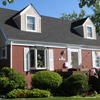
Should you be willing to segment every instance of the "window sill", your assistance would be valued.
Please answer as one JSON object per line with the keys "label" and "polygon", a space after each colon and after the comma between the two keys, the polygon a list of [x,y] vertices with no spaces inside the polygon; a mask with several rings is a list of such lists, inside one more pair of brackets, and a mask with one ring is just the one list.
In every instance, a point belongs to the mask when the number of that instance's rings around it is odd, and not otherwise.
{"label": "window sill", "polygon": [[26,32],[31,32],[40,33],[42,32],[38,32],[35,30],[30,30],[26,29]]}
{"label": "window sill", "polygon": [[92,37],[87,37],[87,39],[95,39]]}
{"label": "window sill", "polygon": [[1,59],[6,59],[6,57],[1,57]]}
{"label": "window sill", "polygon": [[48,68],[32,68],[31,66],[30,70],[46,70]]}

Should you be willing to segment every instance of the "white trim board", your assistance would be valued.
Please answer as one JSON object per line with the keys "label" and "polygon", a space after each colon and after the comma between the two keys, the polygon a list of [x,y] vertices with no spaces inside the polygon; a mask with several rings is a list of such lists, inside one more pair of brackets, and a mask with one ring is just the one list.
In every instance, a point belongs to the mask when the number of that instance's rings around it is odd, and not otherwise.
{"label": "white trim board", "polygon": [[30,5],[23,10],[20,14],[20,16],[24,14],[26,11],[32,7],[35,12],[39,17],[40,19],[41,17],[31,3]]}
{"label": "white trim board", "polygon": [[94,27],[95,27],[95,26],[89,17],[88,17],[85,22],[84,22],[82,26],[84,26],[87,21],[90,20]]}

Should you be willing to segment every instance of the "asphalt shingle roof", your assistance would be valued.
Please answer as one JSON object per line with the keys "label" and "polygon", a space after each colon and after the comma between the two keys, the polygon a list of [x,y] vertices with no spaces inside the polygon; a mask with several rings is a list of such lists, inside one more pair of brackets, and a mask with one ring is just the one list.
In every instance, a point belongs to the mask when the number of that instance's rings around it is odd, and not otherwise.
{"label": "asphalt shingle roof", "polygon": [[70,21],[54,18],[51,17],[41,16],[41,28],[42,32],[41,33],[29,32],[21,31],[14,22],[12,18],[17,14],[20,12],[12,10],[11,10],[0,8],[0,25],[2,28],[5,34],[8,39],[13,39],[34,41],[49,42],[59,43],[74,44],[87,45],[96,46],[100,46],[100,38],[97,34],[97,40],[87,39],[85,39],[75,32],[72,28],[72,22]]}

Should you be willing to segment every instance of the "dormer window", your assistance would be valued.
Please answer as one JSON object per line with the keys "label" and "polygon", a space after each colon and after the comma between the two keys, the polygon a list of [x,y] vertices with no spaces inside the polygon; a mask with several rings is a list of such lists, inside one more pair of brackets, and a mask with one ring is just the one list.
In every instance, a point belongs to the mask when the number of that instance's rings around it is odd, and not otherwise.
{"label": "dormer window", "polygon": [[36,18],[32,17],[27,16],[27,30],[35,30],[35,19]]}
{"label": "dormer window", "polygon": [[93,38],[92,33],[92,27],[87,26],[87,38]]}

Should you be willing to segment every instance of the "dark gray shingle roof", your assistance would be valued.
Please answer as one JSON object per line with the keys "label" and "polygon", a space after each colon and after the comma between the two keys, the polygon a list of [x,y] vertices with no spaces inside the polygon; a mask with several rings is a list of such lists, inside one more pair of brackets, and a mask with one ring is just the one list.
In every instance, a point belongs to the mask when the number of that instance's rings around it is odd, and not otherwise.
{"label": "dark gray shingle roof", "polygon": [[12,17],[18,13],[18,11],[11,10],[0,8],[0,25],[2,28],[4,32],[8,39],[12,39],[25,40],[37,41],[46,42],[63,43],[70,44],[76,44],[85,45],[100,46],[100,37],[98,36],[97,35],[97,40],[87,39],[85,39],[78,35],[71,27],[72,22],[70,21],[68,21],[60,19],[54,18],[43,16],[41,16],[42,20],[41,18],[41,25],[42,33],[28,32],[23,31],[19,30],[17,26],[14,22],[12,18],[14,18]]}

